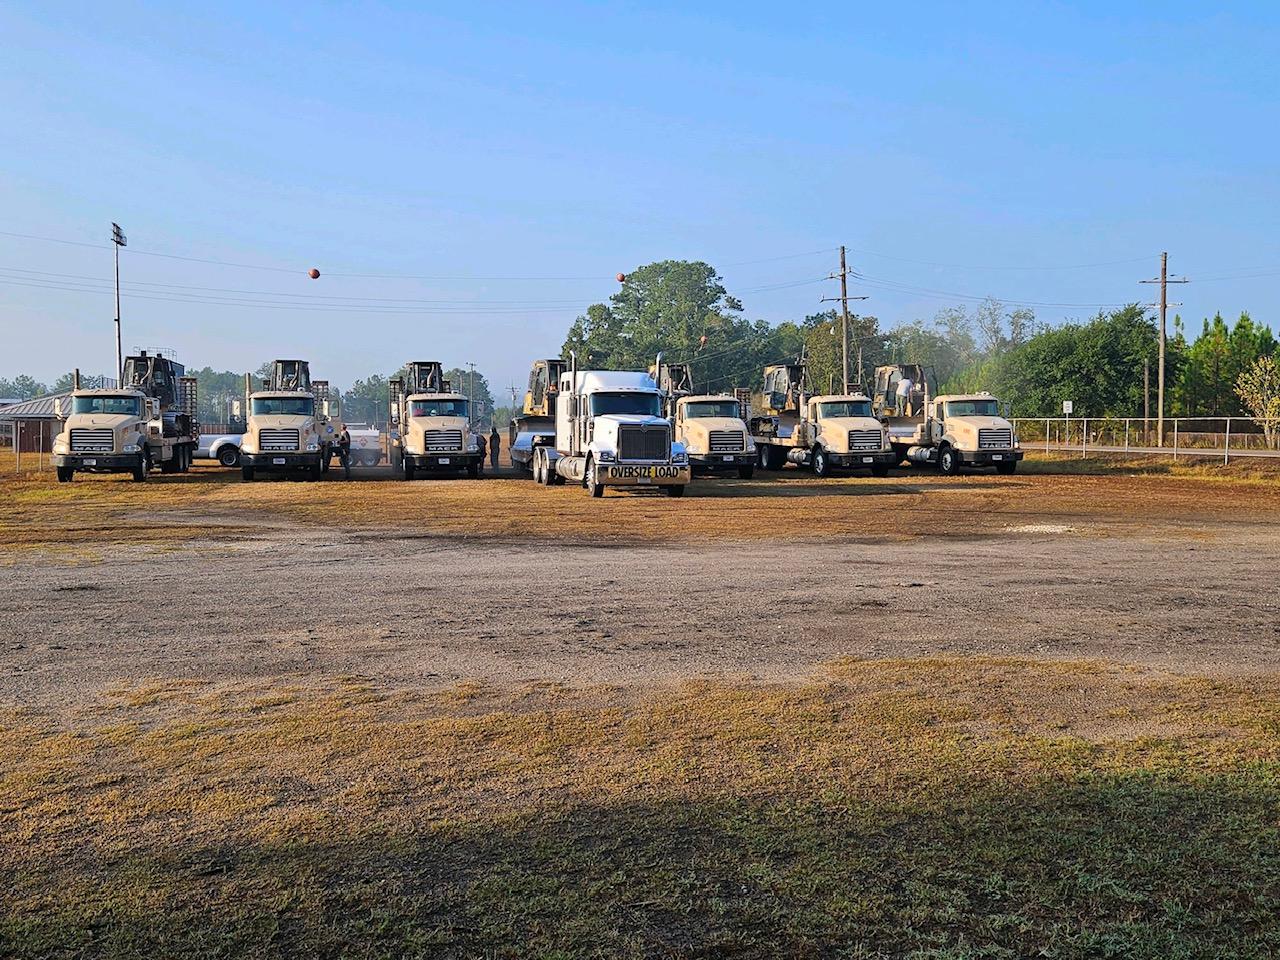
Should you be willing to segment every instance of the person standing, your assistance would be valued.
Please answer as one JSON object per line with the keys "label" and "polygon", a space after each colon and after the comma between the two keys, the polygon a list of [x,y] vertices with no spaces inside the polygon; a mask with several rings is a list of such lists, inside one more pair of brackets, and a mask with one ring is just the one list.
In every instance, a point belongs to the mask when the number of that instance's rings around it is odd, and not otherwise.
{"label": "person standing", "polygon": [[495,472],[498,467],[499,455],[501,443],[501,438],[496,426],[492,424],[488,442],[489,444],[489,455],[491,467]]}
{"label": "person standing", "polygon": [[350,463],[351,437],[347,427],[343,424],[337,440],[337,447],[339,458],[343,468],[344,475],[344,479],[350,479]]}
{"label": "person standing", "polygon": [[914,385],[912,380],[908,377],[903,377],[899,382],[896,389],[897,409],[898,415],[904,417],[910,415],[910,396]]}

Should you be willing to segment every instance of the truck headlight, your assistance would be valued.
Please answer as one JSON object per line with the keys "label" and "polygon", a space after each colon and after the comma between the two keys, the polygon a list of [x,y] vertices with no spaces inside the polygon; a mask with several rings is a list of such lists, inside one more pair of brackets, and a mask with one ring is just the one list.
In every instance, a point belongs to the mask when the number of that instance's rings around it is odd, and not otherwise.
{"label": "truck headlight", "polygon": [[600,462],[614,462],[616,458],[615,452],[605,451],[601,451],[596,455],[596,459]]}
{"label": "truck headlight", "polygon": [[683,464],[688,462],[688,456],[686,452],[681,451],[673,452],[672,459],[673,463]]}
{"label": "truck headlight", "polygon": [[473,438],[468,441],[467,447],[468,451],[473,452],[478,450],[478,442]]}
{"label": "truck headlight", "polygon": [[306,451],[310,452],[314,452],[319,450],[319,444],[315,442],[309,442],[306,446]]}
{"label": "truck headlight", "polygon": [[54,443],[54,453],[59,455],[69,453],[68,444],[64,441],[59,440]]}
{"label": "truck headlight", "polygon": [[140,448],[137,444],[125,444],[122,449],[126,453],[135,453],[139,452]]}

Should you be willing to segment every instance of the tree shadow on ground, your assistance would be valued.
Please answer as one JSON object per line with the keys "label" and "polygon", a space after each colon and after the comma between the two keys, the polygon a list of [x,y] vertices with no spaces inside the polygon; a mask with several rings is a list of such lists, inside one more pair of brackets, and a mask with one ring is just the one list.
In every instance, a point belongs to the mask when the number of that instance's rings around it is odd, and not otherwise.
{"label": "tree shadow on ground", "polygon": [[75,864],[28,864],[12,875],[0,935],[5,956],[185,957],[770,957],[774,956],[1071,957],[1272,956],[1280,947],[1280,847],[1276,824],[1280,791],[1271,772],[1252,769],[1227,776],[1095,774],[1068,782],[949,787],[907,803],[839,795],[586,806],[510,817],[499,823],[377,830],[259,844],[174,842],[168,849],[92,854]]}

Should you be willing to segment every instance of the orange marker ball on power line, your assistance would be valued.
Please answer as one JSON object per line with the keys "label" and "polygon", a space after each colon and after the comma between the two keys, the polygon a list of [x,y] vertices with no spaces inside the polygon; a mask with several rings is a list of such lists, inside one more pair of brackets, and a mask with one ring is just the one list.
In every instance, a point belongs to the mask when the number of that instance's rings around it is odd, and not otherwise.
{"label": "orange marker ball on power line", "polygon": [[625,282],[627,276],[623,273],[618,273],[616,276],[617,282],[621,283]]}
{"label": "orange marker ball on power line", "polygon": [[311,268],[308,272],[308,276],[312,279],[318,279],[320,276],[320,271],[315,268]]}

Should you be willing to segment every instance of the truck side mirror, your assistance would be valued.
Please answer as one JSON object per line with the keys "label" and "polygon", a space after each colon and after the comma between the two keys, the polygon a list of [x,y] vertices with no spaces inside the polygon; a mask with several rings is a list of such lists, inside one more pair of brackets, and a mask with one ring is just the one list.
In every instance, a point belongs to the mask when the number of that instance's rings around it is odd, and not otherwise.
{"label": "truck side mirror", "polygon": [[62,405],[61,398],[54,398],[54,408],[55,416],[59,419],[65,419],[62,410]]}
{"label": "truck side mirror", "polygon": [[158,399],[152,398],[148,398],[146,401],[146,410],[148,419],[155,419],[160,415]]}

